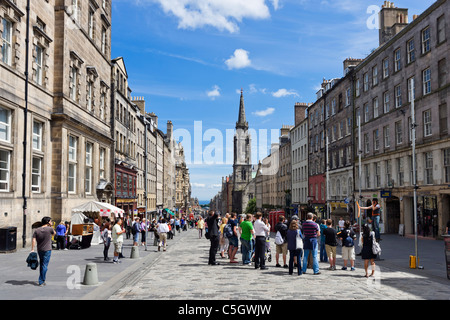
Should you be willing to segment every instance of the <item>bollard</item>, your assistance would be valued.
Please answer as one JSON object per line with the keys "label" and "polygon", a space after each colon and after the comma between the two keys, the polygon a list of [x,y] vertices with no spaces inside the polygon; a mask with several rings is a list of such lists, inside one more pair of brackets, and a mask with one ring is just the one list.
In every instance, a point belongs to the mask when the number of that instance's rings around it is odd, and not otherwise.
{"label": "bollard", "polygon": [[86,285],[96,285],[98,284],[97,265],[98,264],[92,263],[88,263],[86,266],[83,284]]}
{"label": "bollard", "polygon": [[133,246],[131,250],[131,257],[129,258],[134,259],[139,258],[139,247],[137,246]]}

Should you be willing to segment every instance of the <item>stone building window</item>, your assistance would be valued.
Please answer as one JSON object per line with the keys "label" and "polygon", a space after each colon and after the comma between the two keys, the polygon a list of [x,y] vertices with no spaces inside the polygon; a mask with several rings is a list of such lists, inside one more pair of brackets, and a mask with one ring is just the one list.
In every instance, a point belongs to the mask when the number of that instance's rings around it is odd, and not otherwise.
{"label": "stone building window", "polygon": [[446,39],[446,33],[445,28],[446,30],[446,24],[445,15],[441,15],[437,20],[437,32],[438,44],[439,44],[443,43]]}
{"label": "stone building window", "polygon": [[10,188],[10,165],[11,151],[7,150],[0,149],[0,192],[8,192]]}
{"label": "stone building window", "polygon": [[92,185],[93,169],[92,165],[93,163],[92,158],[93,160],[93,144],[91,143],[86,143],[86,149],[85,157],[86,161],[85,166],[86,164],[85,173],[85,193],[87,194],[91,194],[92,192]]}
{"label": "stone building window", "polygon": [[422,54],[428,53],[431,49],[431,34],[430,27],[428,27],[423,30],[422,30],[421,34],[422,48]]}
{"label": "stone building window", "polygon": [[32,160],[31,184],[32,192],[36,193],[40,193],[41,191],[41,187],[42,167],[42,158],[38,157],[33,157]]}
{"label": "stone building window", "polygon": [[81,68],[84,62],[75,51],[71,51],[70,56],[69,69],[70,67],[69,76],[69,94],[70,98],[76,102],[80,102],[80,97],[81,91],[80,93]]}
{"label": "stone building window", "polygon": [[0,107],[0,141],[9,142],[11,142],[11,110]]}
{"label": "stone building window", "polygon": [[408,64],[414,62],[415,60],[415,46],[414,41],[412,38],[411,40],[407,42],[407,62]]}
{"label": "stone building window", "polygon": [[76,184],[77,178],[76,180],[77,170],[77,146],[78,142],[77,138],[73,136],[69,136],[68,153],[68,162],[69,160],[68,168],[68,192],[71,193],[75,193],[76,191]]}
{"label": "stone building window", "polygon": [[13,24],[8,20],[4,18],[1,18],[2,22],[2,28],[1,32],[2,36],[1,37],[2,43],[1,47],[2,61],[4,63],[11,66],[12,62],[12,42]]}

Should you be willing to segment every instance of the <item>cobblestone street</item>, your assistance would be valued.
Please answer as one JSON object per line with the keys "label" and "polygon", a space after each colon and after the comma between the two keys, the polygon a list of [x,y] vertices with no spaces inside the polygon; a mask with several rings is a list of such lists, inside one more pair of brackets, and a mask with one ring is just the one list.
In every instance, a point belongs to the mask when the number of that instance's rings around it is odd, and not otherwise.
{"label": "cobblestone street", "polygon": [[[218,266],[208,266],[209,240],[199,239],[195,230],[188,230],[179,240],[171,244],[166,253],[162,251],[156,261],[140,270],[122,287],[113,294],[109,299],[148,299],[175,300],[179,299],[194,300],[287,300],[291,299],[300,300],[305,299],[310,300],[331,299],[394,300],[423,299],[427,300],[450,299],[450,285],[445,278],[439,279],[418,274],[390,266],[388,257],[377,263],[377,276],[368,280],[364,277],[363,261],[358,256],[356,260],[356,271],[341,271],[342,261],[338,247],[337,271],[326,270],[328,263],[320,263],[321,274],[317,276],[312,275],[312,270],[308,269],[307,273],[301,276],[294,275],[290,276],[287,269],[275,268],[274,244],[271,240],[273,259],[271,263],[267,263],[268,270],[255,270],[253,266],[245,266],[241,263],[233,265],[217,256]],[[242,255],[238,254],[238,260]]]}

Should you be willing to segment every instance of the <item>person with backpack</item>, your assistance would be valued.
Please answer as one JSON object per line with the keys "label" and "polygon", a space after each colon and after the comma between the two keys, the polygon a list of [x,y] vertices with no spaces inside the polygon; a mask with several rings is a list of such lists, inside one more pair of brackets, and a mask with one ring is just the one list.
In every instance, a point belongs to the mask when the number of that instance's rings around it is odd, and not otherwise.
{"label": "person with backpack", "polygon": [[351,267],[351,271],[355,270],[354,264],[355,260],[355,251],[354,242],[356,239],[356,235],[352,229],[350,227],[350,223],[347,219],[344,224],[344,228],[340,233],[339,231],[338,236],[342,241],[342,257],[344,261],[344,265],[341,270],[347,270],[347,261],[350,260]]}
{"label": "person with backpack", "polygon": [[[287,249],[288,251],[287,244],[287,240],[286,240],[288,228],[286,224],[284,223],[285,219],[286,218],[282,215],[281,214],[278,218],[278,222],[275,226],[274,229],[276,233],[275,239],[276,251],[276,256],[275,254],[276,262],[276,267],[281,267],[280,263],[279,265],[279,260],[280,254],[282,255],[283,263],[283,267],[288,269],[288,265],[286,264],[287,256]],[[294,262],[297,263],[297,261]]]}
{"label": "person with backpack", "polygon": [[[230,260],[230,263],[238,263],[238,262],[235,258],[235,256],[238,250],[239,244],[239,242],[237,234],[237,230],[238,222],[236,218],[236,214],[237,213],[233,212],[230,214],[230,218],[228,221],[228,225],[231,227],[225,226],[224,228],[224,232],[227,237],[228,237],[229,243],[229,247],[228,251]],[[229,232],[228,228],[231,228],[231,232],[232,232],[231,236],[229,236]]]}

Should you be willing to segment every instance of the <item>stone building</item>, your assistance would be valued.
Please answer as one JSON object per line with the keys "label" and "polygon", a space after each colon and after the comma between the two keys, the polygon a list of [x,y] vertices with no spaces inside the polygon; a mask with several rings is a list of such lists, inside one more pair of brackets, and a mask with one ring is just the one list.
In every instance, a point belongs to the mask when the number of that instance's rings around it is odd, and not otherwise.
{"label": "stone building", "polygon": [[[364,200],[370,199],[374,196],[378,197],[383,208],[382,221],[385,232],[395,233],[399,232],[399,225],[404,225],[405,234],[414,233],[412,145],[412,124],[416,127],[416,157],[418,220],[419,235],[437,237],[443,234],[450,213],[450,158],[449,113],[448,109],[449,91],[448,59],[450,50],[448,38],[450,34],[450,1],[438,0],[419,16],[408,24],[407,9],[396,8],[393,3],[386,2],[380,13],[380,46],[355,69],[355,117],[361,116],[361,141],[363,146],[362,173],[361,178]],[[415,103],[415,123],[412,123],[412,99]]]}
{"label": "stone building", "polygon": [[294,210],[299,216],[301,212],[306,212],[308,201],[308,124],[307,109],[310,104],[304,103],[296,103],[294,108],[295,120],[295,126],[290,130],[291,144],[291,151],[292,173],[291,179],[292,181],[292,203]]}
{"label": "stone building", "polygon": [[279,169],[277,175],[277,198],[276,203],[278,208],[283,208],[288,211],[292,202],[292,180],[291,149],[291,143],[290,130],[294,127],[287,125],[283,125],[280,131],[279,165]]}
{"label": "stone building", "polygon": [[141,125],[139,120],[140,110],[138,106],[132,102],[131,93],[131,89],[128,83],[128,75],[123,57],[120,57],[112,60],[111,76],[112,84],[112,110],[114,110],[114,119],[112,131],[114,135],[115,143],[114,163],[115,167],[115,200],[114,205],[124,210],[127,215],[132,215],[137,214],[138,200],[137,188],[138,172],[142,172],[142,168],[139,168],[137,148],[138,134],[143,133],[143,125]]}
{"label": "stone building", "polygon": [[175,146],[175,169],[176,189],[175,206],[179,214],[187,213],[189,206],[189,201],[190,179],[189,170],[187,167],[185,159],[184,149],[181,143],[177,143]]}
{"label": "stone building", "polygon": [[[327,183],[329,195],[328,197],[330,217],[334,215],[344,216],[346,220],[354,221],[354,201],[353,190],[354,184],[353,180],[354,172],[354,147],[353,127],[354,121],[353,117],[354,113],[353,100],[353,84],[354,68],[363,60],[350,58],[344,61],[344,75],[341,79],[334,81],[333,86],[323,93],[323,97],[325,100],[325,115],[323,119],[316,114],[314,116],[314,121],[319,120],[325,120],[326,136],[328,140],[328,181]],[[334,217],[333,220],[339,220],[339,218]]]}

